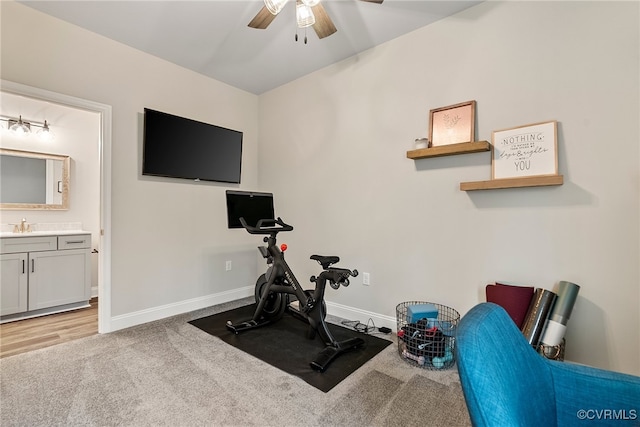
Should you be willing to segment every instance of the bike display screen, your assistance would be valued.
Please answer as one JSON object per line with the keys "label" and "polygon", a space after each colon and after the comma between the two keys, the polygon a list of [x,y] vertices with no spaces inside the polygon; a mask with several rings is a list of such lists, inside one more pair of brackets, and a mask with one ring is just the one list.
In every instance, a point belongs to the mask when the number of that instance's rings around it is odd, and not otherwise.
{"label": "bike display screen", "polygon": [[259,219],[275,219],[273,196],[272,193],[227,190],[226,193],[228,228],[243,228],[239,218],[243,217],[248,225],[255,227]]}

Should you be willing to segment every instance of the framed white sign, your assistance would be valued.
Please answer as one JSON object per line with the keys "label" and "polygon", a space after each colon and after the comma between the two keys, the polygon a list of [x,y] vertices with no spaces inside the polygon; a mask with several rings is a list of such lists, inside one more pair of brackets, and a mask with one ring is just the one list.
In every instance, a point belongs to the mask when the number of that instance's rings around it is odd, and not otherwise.
{"label": "framed white sign", "polygon": [[546,175],[558,175],[557,148],[557,121],[550,121],[501,130],[494,131],[492,135],[493,154],[492,159],[492,179],[497,179]]}

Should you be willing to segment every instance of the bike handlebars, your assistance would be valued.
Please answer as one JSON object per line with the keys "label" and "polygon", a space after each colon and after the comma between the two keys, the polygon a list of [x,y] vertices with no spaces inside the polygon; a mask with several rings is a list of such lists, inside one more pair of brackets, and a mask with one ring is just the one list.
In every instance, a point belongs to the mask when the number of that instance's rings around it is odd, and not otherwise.
{"label": "bike handlebars", "polygon": [[[291,231],[294,229],[292,225],[287,224],[279,217],[276,219],[262,219],[258,220],[255,227],[248,225],[242,216],[239,219],[242,226],[251,234],[270,234],[277,233],[283,231]],[[263,224],[274,224],[270,226],[263,226]]]}

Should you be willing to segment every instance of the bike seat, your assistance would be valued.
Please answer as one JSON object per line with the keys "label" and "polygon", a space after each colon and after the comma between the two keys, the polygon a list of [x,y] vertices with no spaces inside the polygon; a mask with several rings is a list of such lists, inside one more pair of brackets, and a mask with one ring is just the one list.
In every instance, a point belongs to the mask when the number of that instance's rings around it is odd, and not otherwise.
{"label": "bike seat", "polygon": [[338,256],[328,256],[316,255],[312,255],[309,259],[314,260],[321,264],[322,268],[325,269],[329,268],[331,265],[336,263],[340,260]]}

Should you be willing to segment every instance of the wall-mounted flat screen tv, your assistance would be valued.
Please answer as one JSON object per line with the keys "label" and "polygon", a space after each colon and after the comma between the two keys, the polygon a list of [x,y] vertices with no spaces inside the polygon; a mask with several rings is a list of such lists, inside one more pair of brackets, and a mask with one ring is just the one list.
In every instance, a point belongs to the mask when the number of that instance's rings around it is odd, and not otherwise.
{"label": "wall-mounted flat screen tv", "polygon": [[226,190],[226,196],[228,223],[228,228],[242,228],[240,221],[240,217],[244,218],[248,225],[255,227],[259,219],[275,219],[274,212],[274,205],[272,193]]}
{"label": "wall-mounted flat screen tv", "polygon": [[142,174],[146,175],[230,183],[240,183],[241,173],[243,132],[229,129],[145,108],[144,113],[143,156]]}

